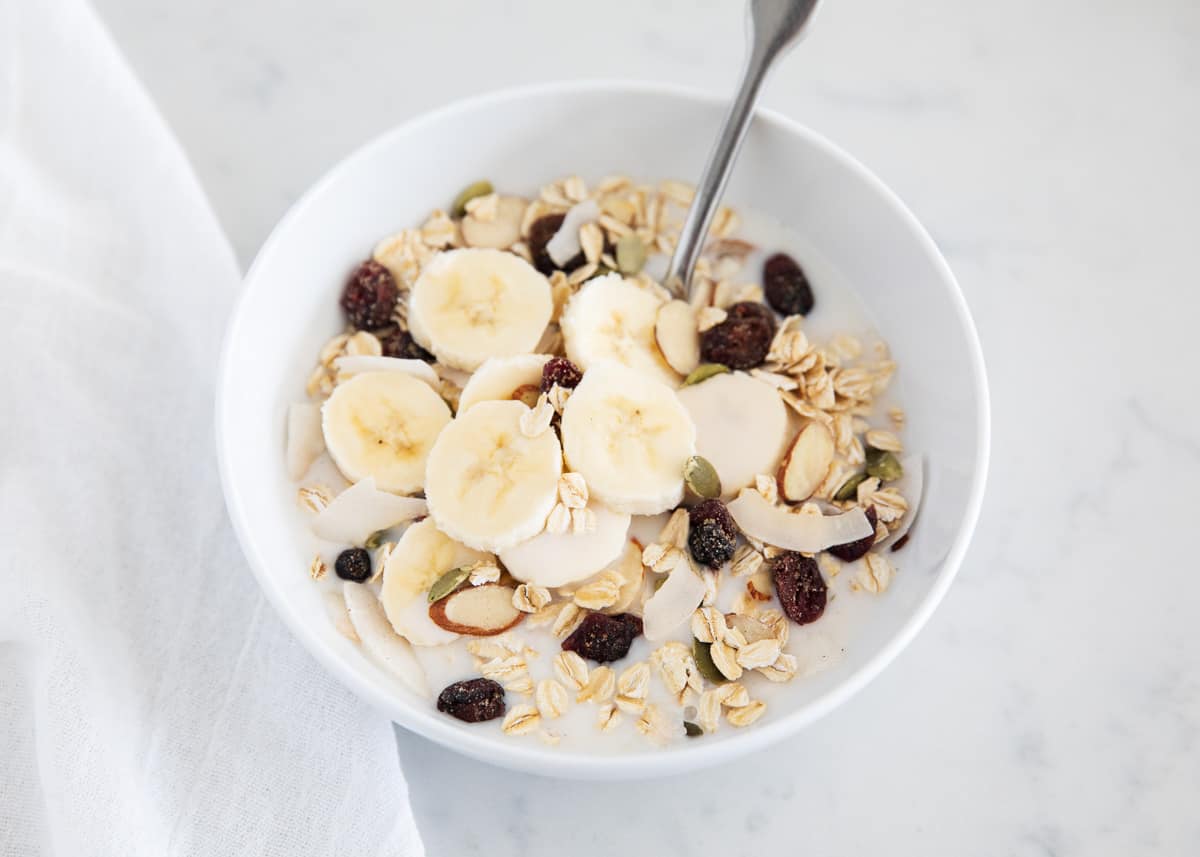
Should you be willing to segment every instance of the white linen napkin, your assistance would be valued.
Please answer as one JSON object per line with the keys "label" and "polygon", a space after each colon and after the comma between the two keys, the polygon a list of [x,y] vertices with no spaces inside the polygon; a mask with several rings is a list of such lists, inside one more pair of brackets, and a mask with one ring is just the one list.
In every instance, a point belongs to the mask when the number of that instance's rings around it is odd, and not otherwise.
{"label": "white linen napkin", "polygon": [[245,565],[226,518],[213,458],[213,383],[222,327],[240,278],[234,258],[181,151],[91,12],[79,0],[0,0],[0,337],[7,364],[0,381],[0,855],[154,855],[417,855],[421,852],[390,725],[329,678],[277,621]]}

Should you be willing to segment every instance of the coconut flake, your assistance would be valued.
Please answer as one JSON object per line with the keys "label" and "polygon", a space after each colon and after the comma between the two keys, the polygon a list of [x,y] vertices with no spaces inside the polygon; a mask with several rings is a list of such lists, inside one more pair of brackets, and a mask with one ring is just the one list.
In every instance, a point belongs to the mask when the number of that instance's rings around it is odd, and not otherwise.
{"label": "coconut flake", "polygon": [[870,535],[874,530],[862,509],[856,508],[839,515],[795,514],[782,507],[770,504],[757,490],[744,489],[735,500],[728,504],[728,510],[741,530],[746,534],[767,544],[784,549],[814,554],[833,546],[855,541]]}
{"label": "coconut flake", "polygon": [[325,446],[322,426],[321,405],[313,403],[294,403],[289,406],[287,416],[286,445],[286,459],[289,476],[294,480],[300,480],[315,461],[325,450]]}
{"label": "coconut flake", "polygon": [[922,497],[924,480],[924,463],[923,456],[919,454],[910,454],[900,461],[904,476],[893,486],[908,502],[908,509],[900,522],[900,526],[876,547],[885,548],[896,543],[908,533],[916,518]]}
{"label": "coconut flake", "polygon": [[575,205],[566,212],[564,219],[558,230],[545,246],[546,251],[556,266],[561,268],[582,251],[579,235],[580,229],[584,224],[598,220],[601,211],[595,199],[589,199]]}
{"label": "coconut flake", "polygon": [[374,477],[367,477],[354,484],[336,497],[313,521],[312,530],[319,538],[342,544],[363,545],[371,534],[427,514],[426,503],[423,499],[399,496],[376,489]]}
{"label": "coconut flake", "polygon": [[643,631],[648,640],[655,642],[664,640],[679,627],[690,621],[692,615],[706,594],[706,583],[693,569],[685,553],[679,559],[663,584],[644,604]]}
{"label": "coconut flake", "polygon": [[422,360],[368,355],[350,355],[337,358],[333,363],[340,376],[349,377],[366,372],[383,371],[392,371],[410,375],[424,381],[434,388],[438,387],[438,376],[430,366]]}
{"label": "coconut flake", "polygon": [[368,652],[379,661],[411,690],[424,697],[429,697],[429,690],[425,675],[408,642],[394,633],[374,592],[365,585],[348,581],[344,584],[343,594],[351,624]]}

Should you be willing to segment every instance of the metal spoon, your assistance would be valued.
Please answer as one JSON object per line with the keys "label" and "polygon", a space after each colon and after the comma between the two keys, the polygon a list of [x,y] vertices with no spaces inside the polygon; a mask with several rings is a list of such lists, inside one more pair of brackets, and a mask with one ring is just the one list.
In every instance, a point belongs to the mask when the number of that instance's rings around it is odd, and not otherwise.
{"label": "metal spoon", "polygon": [[749,52],[736,93],[707,161],[667,270],[666,285],[677,297],[688,298],[691,277],[740,148],[753,116],[753,110],[763,83],[774,61],[799,41],[821,0],[750,0],[748,6],[749,28]]}

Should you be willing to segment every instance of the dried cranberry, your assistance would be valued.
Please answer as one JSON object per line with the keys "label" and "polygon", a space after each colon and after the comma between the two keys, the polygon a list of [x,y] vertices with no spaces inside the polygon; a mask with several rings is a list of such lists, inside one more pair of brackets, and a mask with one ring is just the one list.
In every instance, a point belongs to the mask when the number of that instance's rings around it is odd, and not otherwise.
{"label": "dried cranberry", "polygon": [[873,547],[876,538],[874,530],[877,520],[877,514],[874,506],[868,506],[865,512],[867,518],[872,527],[872,533],[864,538],[828,548],[828,552],[834,556],[846,562],[852,562],[861,558]]}
{"label": "dried cranberry", "polygon": [[339,578],[355,582],[363,582],[369,579],[372,575],[370,554],[363,548],[352,548],[341,552],[335,562],[335,571]]}
{"label": "dried cranberry", "polygon": [[784,613],[797,624],[808,624],[820,618],[825,608],[827,600],[827,588],[815,559],[795,552],[787,552],[776,557],[772,562],[771,568],[776,590]]}
{"label": "dried cranberry", "polygon": [[391,324],[398,292],[394,277],[384,266],[373,260],[367,260],[358,267],[345,285],[340,302],[350,322],[357,330],[376,330]]}
{"label": "dried cranberry", "polygon": [[735,550],[738,529],[725,505],[719,499],[710,499],[702,502],[692,508],[689,513],[689,525],[688,545],[693,558],[698,562],[713,568],[718,568],[731,558]]}
{"label": "dried cranberry", "polygon": [[814,303],[813,292],[805,274],[797,262],[786,254],[779,253],[767,258],[763,268],[763,286],[766,299],[773,309],[784,315],[806,315],[812,310]]}
{"label": "dried cranberry", "polygon": [[627,613],[612,615],[592,612],[587,615],[577,629],[564,640],[561,647],[565,651],[573,651],[583,657],[602,663],[617,661],[626,656],[634,639],[642,634],[642,620],[638,617]]}
{"label": "dried cranberry", "polygon": [[891,552],[896,552],[902,549],[909,541],[912,532],[907,532],[892,544],[891,548]]}
{"label": "dried cranberry", "polygon": [[548,393],[555,384],[568,389],[574,389],[581,381],[583,377],[582,371],[571,361],[561,357],[553,357],[544,364],[540,390]]}
{"label": "dried cranberry", "polygon": [[[545,215],[533,222],[530,227],[528,243],[534,266],[542,273],[547,276],[560,268],[546,251],[546,245],[558,231],[564,221],[565,213]],[[583,265],[586,260],[581,252],[568,261],[561,269],[568,272]]]}
{"label": "dried cranberry", "polygon": [[408,331],[397,327],[389,333],[380,337],[383,352],[384,356],[420,360],[431,363],[435,361],[435,357],[419,345]]}
{"label": "dried cranberry", "polygon": [[701,359],[707,363],[719,363],[734,369],[748,369],[759,365],[765,360],[775,333],[775,323],[769,309],[758,302],[741,302],[733,305],[727,309],[727,319],[703,332],[700,339]]}
{"label": "dried cranberry", "polygon": [[487,678],[477,678],[453,683],[440,692],[437,702],[437,709],[465,722],[472,723],[490,720],[503,716],[506,710],[503,686],[495,681]]}

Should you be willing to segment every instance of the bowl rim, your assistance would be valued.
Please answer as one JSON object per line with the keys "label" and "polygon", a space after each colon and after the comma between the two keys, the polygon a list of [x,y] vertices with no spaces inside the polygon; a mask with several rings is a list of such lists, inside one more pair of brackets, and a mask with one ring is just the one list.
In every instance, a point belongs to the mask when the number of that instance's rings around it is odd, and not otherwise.
{"label": "bowl rim", "polygon": [[262,245],[243,278],[243,287],[228,318],[217,374],[215,428],[219,472],[228,512],[241,548],[263,592],[293,634],[313,657],[345,686],[401,726],[450,749],[479,760],[530,773],[573,779],[612,780],[665,776],[718,764],[768,747],[828,714],[866,686],[910,643],[945,596],[962,563],[979,518],[989,467],[991,420],[986,368],[978,334],[959,283],[929,233],[898,196],[863,164],[822,135],[777,112],[759,107],[754,122],[771,125],[816,147],[857,174],[901,217],[934,265],[967,340],[978,420],[976,427],[977,452],[969,498],[953,542],[928,593],[894,635],[858,669],[821,696],[773,721],[715,743],[696,742],[693,746],[668,753],[593,755],[498,741],[447,722],[416,719],[382,687],[348,666],[301,618],[267,572],[269,559],[261,554],[252,535],[247,508],[239,492],[230,461],[227,426],[234,417],[225,401],[234,382],[233,345],[244,323],[243,312],[262,265],[291,226],[350,166],[397,139],[454,115],[507,102],[584,93],[635,93],[720,108],[727,102],[723,95],[671,83],[614,79],[560,81],[504,88],[463,98],[419,114],[384,131],[336,162],[289,207]]}

